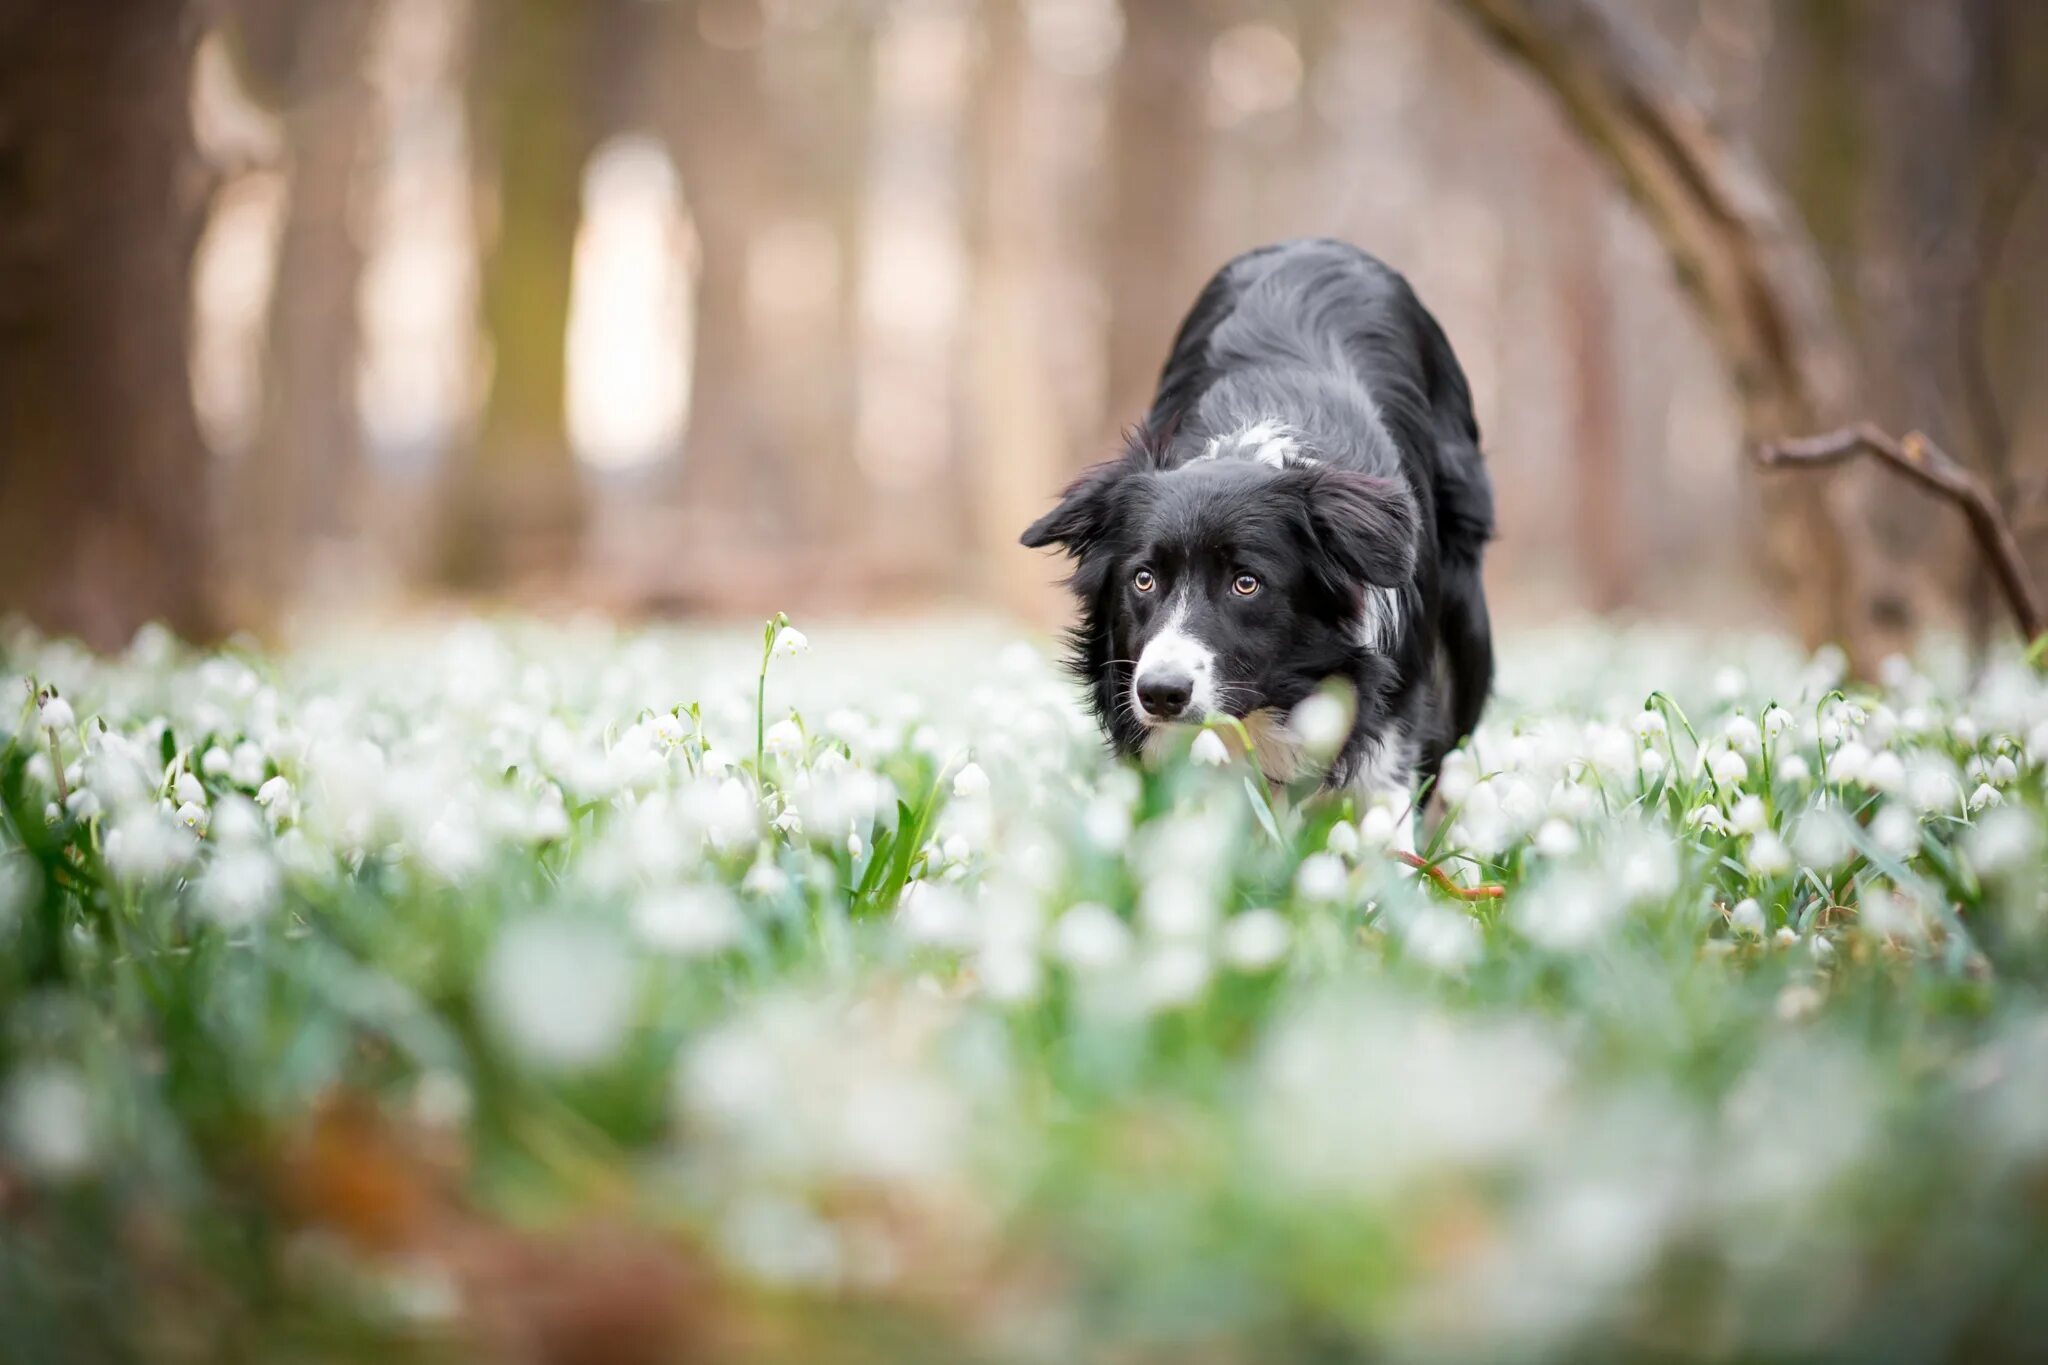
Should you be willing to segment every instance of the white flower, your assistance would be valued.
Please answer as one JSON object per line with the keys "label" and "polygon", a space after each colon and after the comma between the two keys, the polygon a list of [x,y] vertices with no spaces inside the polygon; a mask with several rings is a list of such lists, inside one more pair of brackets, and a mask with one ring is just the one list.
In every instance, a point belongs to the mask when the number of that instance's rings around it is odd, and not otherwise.
{"label": "white flower", "polygon": [[1212,969],[1207,953],[1198,945],[1186,942],[1170,942],[1149,952],[1139,967],[1138,988],[1143,1001],[1152,1009],[1175,1008],[1192,1003],[1200,997],[1208,985]]}
{"label": "white flower", "polygon": [[1839,784],[1856,783],[1865,775],[1870,759],[1870,751],[1857,740],[1849,740],[1844,742],[1828,756],[1827,773],[1829,781]]}
{"label": "white flower", "polygon": [[1082,971],[1098,971],[1117,966],[1128,958],[1133,937],[1128,926],[1107,907],[1092,901],[1074,904],[1061,916],[1054,927],[1052,946],[1054,956],[1071,968]]}
{"label": "white flower", "polygon": [[1225,925],[1222,942],[1222,955],[1225,961],[1239,970],[1250,972],[1265,971],[1285,958],[1291,942],[1291,927],[1285,918],[1272,909],[1260,908],[1245,911],[1230,918]]}
{"label": "white flower", "polygon": [[72,1067],[54,1064],[30,1064],[15,1071],[0,1099],[0,1138],[25,1170],[47,1179],[62,1180],[76,1177],[90,1168],[97,1157],[99,1144],[90,1092],[80,1074]]}
{"label": "white flower", "polygon": [[1897,858],[1909,857],[1918,851],[1920,844],[1920,825],[1915,815],[1900,805],[1887,804],[1876,814],[1869,827],[1872,839],[1881,849]]}
{"label": "white flower", "polygon": [[42,701],[39,708],[40,721],[45,729],[52,734],[73,729],[76,723],[73,708],[60,696],[52,695]]}
{"label": "white flower", "polygon": [[1728,748],[1719,748],[1712,751],[1707,762],[1708,771],[1716,783],[1723,786],[1738,786],[1746,779],[1748,771],[1746,761],[1740,753]]}
{"label": "white flower", "polygon": [[1753,835],[1766,827],[1769,819],[1762,799],[1754,795],[1745,794],[1736,801],[1729,812],[1729,823],[1731,828],[1740,833]]}
{"label": "white flower", "polygon": [[679,717],[672,712],[661,712],[654,717],[651,723],[652,730],[657,739],[666,746],[673,747],[682,744],[687,737],[688,731]]}
{"label": "white flower", "polygon": [[178,803],[204,806],[208,800],[203,786],[198,777],[188,771],[179,773],[173,785],[173,797]]}
{"label": "white flower", "polygon": [[781,657],[795,657],[808,651],[810,647],[807,637],[799,630],[792,626],[785,625],[777,631],[773,641],[772,653]]}
{"label": "white flower", "polygon": [[1289,729],[1312,754],[1325,755],[1334,751],[1344,738],[1350,723],[1349,708],[1339,696],[1327,691],[1318,691],[1295,707],[1289,716]]}
{"label": "white flower", "polygon": [[1790,712],[1780,706],[1774,704],[1766,709],[1763,715],[1762,732],[1767,739],[1775,740],[1794,725],[1794,719]]}
{"label": "white flower", "polygon": [[1207,933],[1215,921],[1216,908],[1214,899],[1202,882],[1184,872],[1167,872],[1149,881],[1140,894],[1138,912],[1141,920],[1149,931],[1163,937],[1196,937]]}
{"label": "white flower", "polygon": [[283,775],[277,775],[264,782],[257,790],[255,800],[258,805],[270,810],[274,816],[280,816],[290,810],[292,802],[292,791],[290,782]]}
{"label": "white flower", "polygon": [[1718,806],[1710,802],[1694,807],[1687,815],[1687,825],[1722,833],[1727,833],[1729,828],[1728,822]]}
{"label": "white flower", "polygon": [[748,895],[760,898],[771,898],[781,895],[789,885],[788,875],[776,864],[764,856],[755,862],[742,881],[742,890]]}
{"label": "white flower", "polygon": [[1469,915],[1447,908],[1428,904],[1411,916],[1401,928],[1402,941],[1408,953],[1436,970],[1450,973],[1461,972],[1478,960],[1484,948],[1479,926]]}
{"label": "white flower", "polygon": [[1874,751],[1864,770],[1863,781],[1869,786],[1880,791],[1895,792],[1905,786],[1906,774],[1903,762],[1896,752],[1887,748]]}
{"label": "white flower", "polygon": [[1355,858],[1359,852],[1360,840],[1358,828],[1346,821],[1340,820],[1331,826],[1326,836],[1325,847],[1329,852],[1348,859]]}
{"label": "white flower", "polygon": [[1214,729],[1205,729],[1196,738],[1189,754],[1195,763],[1205,766],[1221,766],[1229,762],[1229,752],[1221,736]]}
{"label": "white flower", "polygon": [[186,802],[178,806],[175,815],[178,822],[188,829],[204,835],[209,819],[207,809],[203,806],[193,802]]}
{"label": "white flower", "polygon": [[236,785],[246,788],[254,788],[263,781],[267,763],[263,750],[253,742],[244,741],[235,747],[231,757],[229,776]]}
{"label": "white flower", "polygon": [[1383,804],[1373,804],[1362,816],[1359,825],[1359,832],[1362,844],[1382,849],[1391,846],[1399,832],[1401,816]]}
{"label": "white flower", "polygon": [[1562,819],[1552,818],[1545,821],[1536,833],[1534,844],[1537,851],[1548,857],[1559,858],[1568,856],[1579,847],[1579,838],[1571,826]]}
{"label": "white flower", "polygon": [[264,917],[275,905],[281,885],[281,875],[274,859],[268,852],[253,848],[240,847],[221,850],[193,886],[200,905],[215,922],[230,929],[246,926]]}
{"label": "white flower", "polygon": [[1667,732],[1667,724],[1662,712],[1652,709],[1644,709],[1635,716],[1632,723],[1638,738],[1646,743],[1654,739],[1663,737]]}
{"label": "white flower", "polygon": [[1965,848],[1972,864],[1980,874],[1994,875],[2021,870],[2033,865],[2040,836],[2034,820],[2017,806],[1989,811],[1976,821],[1965,837]]}
{"label": "white flower", "polygon": [[991,783],[984,769],[977,763],[970,761],[961,768],[954,778],[951,791],[955,797],[966,800],[979,799],[989,792]]}
{"label": "white flower", "polygon": [[1788,925],[1779,927],[1772,939],[1779,947],[1789,947],[1794,945],[1800,940],[1796,931]]}
{"label": "white flower", "polygon": [[1728,918],[1731,927],[1736,933],[1755,938],[1762,938],[1765,928],[1765,922],[1759,902],[1753,898],[1745,898],[1730,909]]}
{"label": "white flower", "polygon": [[1724,728],[1724,737],[1730,746],[1744,752],[1756,752],[1761,735],[1758,726],[1747,717],[1739,714],[1728,719]]}
{"label": "white flower", "polygon": [[787,757],[800,754],[804,746],[803,731],[794,718],[787,718],[767,728],[763,738],[763,748],[767,754],[779,757]]}
{"label": "white flower", "polygon": [[1979,785],[1970,795],[1968,799],[1969,809],[1974,812],[2001,804],[2004,798],[1998,789],[1987,783]]}
{"label": "white flower", "polygon": [[596,924],[581,920],[551,917],[517,919],[501,930],[482,967],[482,1001],[486,1017],[515,1052],[538,1066],[561,1069],[582,1069],[607,1059],[625,1038],[633,1010],[632,963],[618,941]]}
{"label": "white flower", "polygon": [[1347,876],[1343,862],[1333,854],[1319,853],[1305,858],[1297,869],[1296,890],[1306,900],[1325,902],[1336,901],[1345,891]]}
{"label": "white flower", "polygon": [[232,759],[228,751],[218,746],[210,746],[201,757],[200,766],[202,773],[206,776],[218,779],[227,778],[232,764]]}
{"label": "white flower", "polygon": [[1775,833],[1766,830],[1755,835],[1747,851],[1745,860],[1749,868],[1759,876],[1768,877],[1780,875],[1793,867],[1793,860],[1789,849]]}
{"label": "white flower", "polygon": [[1779,780],[1789,784],[1797,785],[1805,783],[1811,776],[1810,764],[1800,755],[1795,753],[1786,755],[1777,762],[1776,775]]}
{"label": "white flower", "polygon": [[1646,748],[1641,753],[1638,764],[1640,771],[1645,779],[1654,780],[1662,773],[1666,766],[1666,760],[1662,752],[1653,748]]}
{"label": "white flower", "polygon": [[1988,771],[1988,777],[1991,782],[2000,786],[2008,785],[2018,779],[2018,767],[2011,756],[2002,753],[1992,761]]}
{"label": "white flower", "polygon": [[643,942],[661,951],[687,957],[710,955],[732,946],[739,939],[743,920],[731,895],[721,886],[683,886],[648,897],[636,904],[631,921]]}

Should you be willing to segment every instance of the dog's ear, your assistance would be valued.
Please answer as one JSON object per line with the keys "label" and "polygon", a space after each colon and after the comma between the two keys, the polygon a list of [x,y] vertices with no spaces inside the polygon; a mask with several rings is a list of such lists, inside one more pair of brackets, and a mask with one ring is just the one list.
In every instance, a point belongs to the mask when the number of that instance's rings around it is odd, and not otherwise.
{"label": "dog's ear", "polygon": [[1085,470],[1064,492],[1058,505],[1026,529],[1020,539],[1024,547],[1038,549],[1057,544],[1078,558],[1109,532],[1116,515],[1119,485],[1132,466],[1128,457],[1107,461]]}
{"label": "dog's ear", "polygon": [[1310,535],[1319,550],[1325,576],[1336,589],[1366,585],[1392,588],[1406,583],[1414,572],[1421,519],[1412,492],[1400,478],[1381,478],[1327,466],[1306,468],[1293,478]]}

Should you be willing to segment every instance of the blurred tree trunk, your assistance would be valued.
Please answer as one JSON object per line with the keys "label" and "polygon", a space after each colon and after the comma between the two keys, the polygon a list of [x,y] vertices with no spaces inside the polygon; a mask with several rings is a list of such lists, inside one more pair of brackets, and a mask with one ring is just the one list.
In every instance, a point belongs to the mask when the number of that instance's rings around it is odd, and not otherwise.
{"label": "blurred tree trunk", "polygon": [[480,0],[476,24],[475,123],[481,161],[494,169],[495,207],[484,210],[481,309],[491,355],[490,382],[479,435],[458,458],[445,493],[441,551],[443,576],[457,587],[484,588],[559,576],[575,565],[587,504],[566,429],[566,343],[575,238],[581,218],[581,175],[597,140],[592,74],[595,38],[610,6],[583,0]]}
{"label": "blurred tree trunk", "polygon": [[190,262],[202,223],[205,185],[188,116],[188,84],[197,24],[179,0],[133,0],[116,7],[29,0],[0,0],[0,609],[21,609],[45,626],[107,649],[125,643],[140,624],[157,619],[190,636],[205,637],[217,624],[208,598],[207,455],[194,417],[187,367]]}
{"label": "blurred tree trunk", "polygon": [[971,249],[976,271],[971,302],[970,411],[969,507],[977,586],[989,599],[1028,616],[1045,616],[1052,596],[1041,561],[1016,551],[1016,536],[1060,480],[1062,433],[1049,369],[1042,292],[1052,269],[1052,247],[1042,213],[1051,177],[1044,148],[1030,133],[1032,63],[1020,0],[989,0],[982,9],[984,28],[974,99],[974,191]]}
{"label": "blurred tree trunk", "polygon": [[[1854,359],[1830,303],[1825,272],[1790,205],[1750,152],[1717,125],[1669,52],[1623,8],[1606,0],[1458,0],[1459,7],[1488,37],[1556,95],[1573,127],[1633,197],[1664,245],[1684,290],[1731,373],[1748,441],[1809,432],[1852,416]],[[1836,475],[1774,479],[1766,483],[1766,544],[1796,625],[1810,644],[1836,640],[1862,670],[1902,643],[1900,625],[1883,608],[1895,596],[1877,546],[1844,505],[1853,505],[1869,475],[1844,470]]]}
{"label": "blurred tree trunk", "polygon": [[353,196],[374,106],[362,66],[378,0],[303,0],[282,6],[244,2],[239,23],[256,86],[284,117],[290,195],[270,307],[262,418],[255,442],[233,466],[226,497],[228,574],[234,617],[240,624],[268,625],[297,593],[308,547],[344,531],[360,455],[356,386],[359,330],[355,297],[364,259],[350,222]]}
{"label": "blurred tree trunk", "polygon": [[1135,425],[1149,405],[1172,336],[1208,274],[1223,262],[1198,260],[1199,213],[1212,136],[1205,103],[1210,50],[1216,29],[1208,7],[1179,0],[1124,0],[1125,39],[1114,74],[1111,116],[1112,187],[1106,270],[1110,294],[1108,410],[1112,423]]}
{"label": "blurred tree trunk", "polygon": [[750,248],[762,225],[765,163],[764,109],[757,50],[719,47],[706,38],[696,3],[677,4],[668,52],[674,71],[661,121],[678,160],[683,189],[701,249],[689,418],[680,473],[683,504],[710,512],[742,535],[762,533],[781,497],[759,460],[760,400],[753,387],[747,281]]}

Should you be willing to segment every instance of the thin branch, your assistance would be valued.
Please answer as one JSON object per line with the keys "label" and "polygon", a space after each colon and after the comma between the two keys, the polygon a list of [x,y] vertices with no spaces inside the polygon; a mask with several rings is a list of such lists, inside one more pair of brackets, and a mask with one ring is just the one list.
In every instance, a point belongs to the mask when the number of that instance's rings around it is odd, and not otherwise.
{"label": "thin branch", "polygon": [[1406,851],[1394,851],[1393,856],[1399,861],[1426,874],[1450,895],[1465,901],[1491,900],[1504,898],[1506,893],[1504,886],[1497,884],[1484,884],[1468,888],[1459,885],[1441,867],[1414,853]]}
{"label": "thin branch", "polygon": [[2023,635],[2030,643],[2048,634],[2048,615],[2006,515],[1981,479],[1916,430],[1897,440],[1873,424],[1863,423],[1808,437],[1766,442],[1756,448],[1755,457],[1763,467],[1826,468],[1841,464],[1860,454],[1867,454],[1964,511],[1979,549],[1994,572]]}

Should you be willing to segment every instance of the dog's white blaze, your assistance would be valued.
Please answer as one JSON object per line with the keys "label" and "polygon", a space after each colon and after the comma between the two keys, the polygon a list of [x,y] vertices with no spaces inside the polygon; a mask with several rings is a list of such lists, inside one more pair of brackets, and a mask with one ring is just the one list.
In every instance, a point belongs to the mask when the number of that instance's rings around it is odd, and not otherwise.
{"label": "dog's white blaze", "polygon": [[1147,719],[1147,714],[1138,700],[1137,687],[1150,675],[1185,676],[1192,682],[1192,696],[1183,719],[1196,720],[1216,712],[1215,652],[1187,630],[1188,592],[1184,589],[1176,596],[1163,627],[1142,649],[1133,675],[1132,700],[1141,719]]}
{"label": "dog's white blaze", "polygon": [[1363,595],[1358,637],[1361,644],[1370,649],[1383,651],[1392,647],[1398,635],[1401,618],[1401,605],[1399,593],[1393,589],[1375,586],[1367,588]]}
{"label": "dog's white blaze", "polygon": [[1311,459],[1301,453],[1296,432],[1285,423],[1277,419],[1268,418],[1250,424],[1230,434],[1212,437],[1198,459],[1243,458],[1274,468],[1280,468],[1290,463],[1313,463]]}

